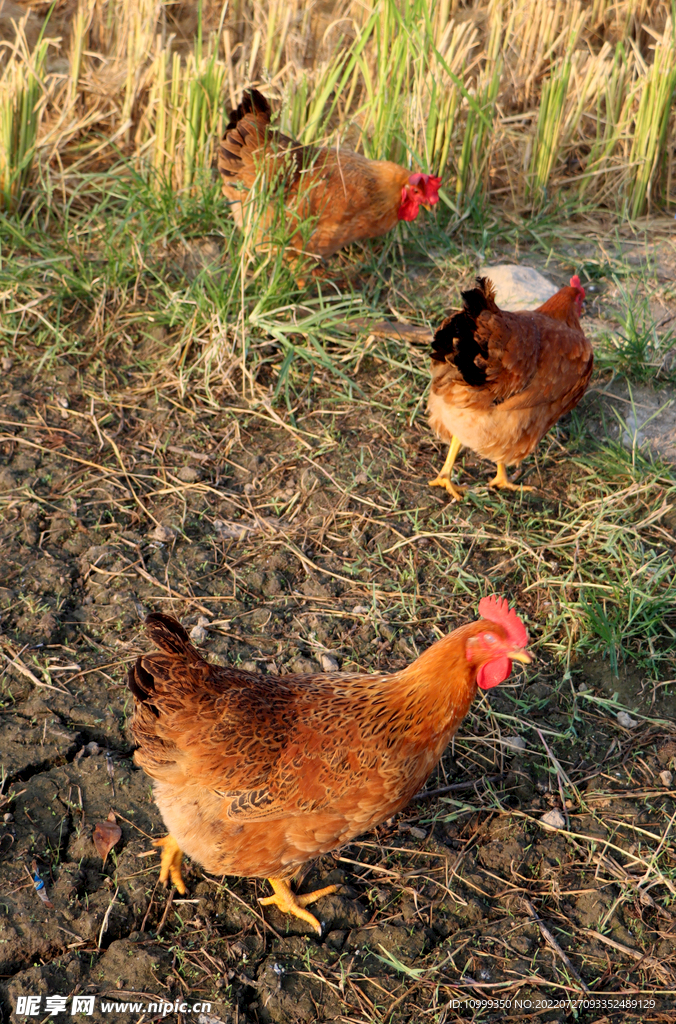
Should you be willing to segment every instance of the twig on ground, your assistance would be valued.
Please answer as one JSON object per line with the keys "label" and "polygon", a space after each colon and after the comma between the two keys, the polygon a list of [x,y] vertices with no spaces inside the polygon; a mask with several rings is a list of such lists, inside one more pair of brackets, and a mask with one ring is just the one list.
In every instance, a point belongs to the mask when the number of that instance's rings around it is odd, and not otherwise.
{"label": "twig on ground", "polygon": [[543,937],[548,944],[565,965],[568,970],[573,977],[579,984],[585,994],[589,994],[590,990],[578,973],[568,957],[549,930],[539,917],[532,903],[528,900],[524,898],[523,902],[531,917],[537,924]]}

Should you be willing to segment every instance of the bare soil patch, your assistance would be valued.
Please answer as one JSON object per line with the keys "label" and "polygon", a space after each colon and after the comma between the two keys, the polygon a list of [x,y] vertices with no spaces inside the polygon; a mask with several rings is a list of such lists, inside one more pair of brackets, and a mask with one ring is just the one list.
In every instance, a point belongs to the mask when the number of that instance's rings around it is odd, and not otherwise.
{"label": "bare soil patch", "polygon": [[[254,397],[235,371],[207,394],[166,362],[167,335],[139,317],[99,364],[76,355],[40,368],[41,349],[29,339],[3,375],[0,486],[3,514],[0,530],[2,814],[0,826],[0,985],[11,1019],[18,994],[96,994],[95,1020],[115,1019],[100,1009],[101,998],[209,1001],[211,1018],[224,1022],[525,1020],[602,1022],[675,1020],[676,966],[674,822],[676,754],[672,613],[660,613],[665,567],[674,566],[674,480],[668,465],[623,448],[592,414],[595,398],[549,435],[523,472],[536,493],[503,497],[482,487],[490,469],[468,454],[462,468],[476,489],[467,504],[452,506],[425,485],[443,458],[423,419],[426,351],[400,340],[363,339],[352,389],[326,371],[297,369],[290,407],[271,401],[269,389],[284,357],[271,339],[262,351]],[[447,630],[473,617],[485,591],[509,595],[526,620],[539,661],[476,705],[427,789],[433,791],[374,833],[311,866],[302,884],[340,881],[342,892],[318,905],[328,931],[321,942],[301,924],[258,907],[266,885],[248,879],[214,879],[189,864],[185,900],[160,888],[151,840],[164,832],[148,780],[133,764],[125,665],[145,648],[140,620],[154,608],[204,628],[203,648],[213,659],[274,672],[314,670],[329,656],[343,669],[395,670]],[[123,835],[104,866],[92,842],[93,827],[113,810]],[[637,626],[617,595],[636,577],[648,610]],[[595,338],[612,321],[613,285],[594,300]],[[449,305],[463,280],[442,274],[434,302]],[[39,870],[52,906],[42,904],[27,871]],[[558,810],[564,828],[552,830],[542,818]],[[410,301],[425,277],[407,276]],[[602,391],[611,375],[601,367],[594,389]],[[595,605],[593,584],[606,588]]]}

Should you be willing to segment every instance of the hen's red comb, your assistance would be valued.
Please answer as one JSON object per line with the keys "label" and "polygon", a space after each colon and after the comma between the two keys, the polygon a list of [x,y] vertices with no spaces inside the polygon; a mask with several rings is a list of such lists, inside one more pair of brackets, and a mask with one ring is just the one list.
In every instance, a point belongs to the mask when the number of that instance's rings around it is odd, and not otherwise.
{"label": "hen's red comb", "polygon": [[580,292],[582,300],[585,298],[585,291],[581,284],[580,279],[578,275],[574,275],[570,280],[570,287],[574,288]]}
{"label": "hen's red comb", "polygon": [[528,634],[522,622],[514,609],[510,610],[507,599],[492,596],[483,598],[479,603],[478,610],[481,617],[502,626],[506,631],[511,642],[518,647],[525,647],[528,642]]}

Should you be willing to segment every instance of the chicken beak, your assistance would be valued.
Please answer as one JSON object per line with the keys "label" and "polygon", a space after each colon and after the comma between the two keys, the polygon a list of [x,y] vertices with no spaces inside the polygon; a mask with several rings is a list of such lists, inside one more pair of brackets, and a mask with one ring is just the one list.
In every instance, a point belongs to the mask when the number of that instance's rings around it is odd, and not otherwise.
{"label": "chicken beak", "polygon": [[528,653],[521,650],[509,652],[507,656],[510,660],[519,662],[525,664],[529,664],[533,661],[533,657]]}
{"label": "chicken beak", "polygon": [[425,202],[421,202],[420,204],[428,213],[431,209],[431,205],[429,203]]}

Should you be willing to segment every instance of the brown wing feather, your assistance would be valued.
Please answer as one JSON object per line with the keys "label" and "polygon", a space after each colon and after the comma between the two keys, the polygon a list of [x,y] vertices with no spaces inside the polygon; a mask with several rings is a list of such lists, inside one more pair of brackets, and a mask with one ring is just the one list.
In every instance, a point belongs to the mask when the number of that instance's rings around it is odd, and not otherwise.
{"label": "brown wing feather", "polygon": [[[457,659],[457,679],[452,687],[435,686],[434,669],[424,672],[419,682],[412,668],[392,676],[263,676],[208,665],[193,648],[181,626],[168,627],[166,617],[152,617],[148,630],[164,652],[141,657],[130,673],[130,685],[137,704],[131,728],[139,746],[135,759],[155,780],[155,796],[166,824],[183,850],[212,871],[246,875],[289,876],[309,857],[333,848],[403,807],[428,775],[467,710],[477,688],[464,656]],[[457,655],[444,651],[435,653],[447,673]],[[167,652],[168,645],[181,645],[181,652]],[[445,644],[464,644],[453,635]]]}
{"label": "brown wing feather", "polygon": [[566,406],[568,398],[579,391],[581,396],[591,373],[592,363],[591,348],[585,336],[562,321],[540,312],[507,312],[496,307],[492,282],[479,278],[476,289],[463,293],[464,309],[445,320],[435,334],[432,351],[433,373],[436,380],[443,378],[445,387],[453,387],[453,396],[465,407],[485,408],[504,404],[509,409],[529,408],[563,401]]}

